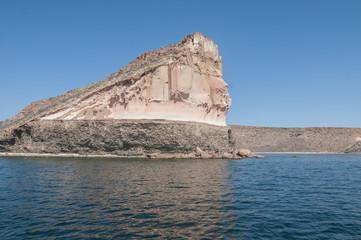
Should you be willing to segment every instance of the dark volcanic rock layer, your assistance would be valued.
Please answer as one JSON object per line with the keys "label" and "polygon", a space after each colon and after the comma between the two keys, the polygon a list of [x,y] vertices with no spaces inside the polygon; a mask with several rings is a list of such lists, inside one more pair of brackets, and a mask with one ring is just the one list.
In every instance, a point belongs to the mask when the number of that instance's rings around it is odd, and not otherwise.
{"label": "dark volcanic rock layer", "polygon": [[101,155],[102,154],[110,154],[122,156],[136,156],[143,157],[147,154],[156,153],[176,153],[187,154],[196,151],[197,146],[205,151],[213,151],[221,153],[232,152],[234,147],[234,141],[232,137],[230,128],[200,123],[191,123],[175,121],[157,120],[96,120],[92,121],[86,120],[75,120],[71,121],[67,120],[43,120],[41,121],[32,121],[0,136],[0,152],[29,153],[49,153],[56,154],[60,153],[91,154]]}
{"label": "dark volcanic rock layer", "polygon": [[361,128],[331,128],[325,127],[303,128],[286,128],[264,127],[240,126],[232,125],[231,128],[236,141],[235,148],[244,148],[251,149],[255,152],[316,152],[343,153],[361,153]]}

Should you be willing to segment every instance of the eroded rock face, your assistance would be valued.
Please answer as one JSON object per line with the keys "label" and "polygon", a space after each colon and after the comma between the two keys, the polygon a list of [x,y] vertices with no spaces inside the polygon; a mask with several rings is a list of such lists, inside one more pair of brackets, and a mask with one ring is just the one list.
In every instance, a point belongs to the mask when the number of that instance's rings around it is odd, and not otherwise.
{"label": "eroded rock face", "polygon": [[14,125],[19,126],[34,119],[49,120],[98,120],[121,119],[161,119],[200,122],[224,126],[227,112],[231,102],[228,92],[228,85],[222,80],[222,59],[218,54],[218,47],[211,39],[199,33],[195,33],[186,37],[180,42],[162,49],[145,53],[115,73],[109,76],[103,81],[97,82],[79,89],[75,89],[57,97],[35,102],[28,106],[12,119],[4,123],[1,128],[8,128]]}
{"label": "eroded rock face", "polygon": [[[97,155],[109,154],[126,157],[145,157],[146,155],[163,154],[165,159],[166,154],[179,158],[183,158],[196,151],[197,146],[206,152],[214,152],[218,155],[232,152],[234,148],[234,141],[229,127],[218,126],[200,123],[193,123],[177,121],[161,120],[75,120],[44,120],[42,121],[33,121],[13,130],[7,135],[0,138],[0,152],[15,153],[35,153],[66,154]],[[173,154],[179,154],[177,157]]]}

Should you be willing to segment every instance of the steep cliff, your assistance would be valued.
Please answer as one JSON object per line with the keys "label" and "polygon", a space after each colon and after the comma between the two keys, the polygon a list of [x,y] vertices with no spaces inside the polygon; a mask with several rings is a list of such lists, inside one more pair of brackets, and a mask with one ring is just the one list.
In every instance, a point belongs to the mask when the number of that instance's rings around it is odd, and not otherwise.
{"label": "steep cliff", "polygon": [[231,102],[228,92],[228,85],[222,80],[222,59],[218,54],[218,47],[211,39],[199,33],[195,33],[186,37],[180,42],[165,48],[148,52],[138,57],[127,65],[103,80],[78,89],[72,90],[60,96],[32,103],[26,107],[13,118],[0,124],[0,152],[21,153],[42,153],[111,154],[119,156],[143,156],[154,153],[174,153],[187,154],[199,150],[217,153],[217,157],[234,150],[234,143],[230,128],[226,126],[225,121],[226,115]]}
{"label": "steep cliff", "polygon": [[157,153],[173,153],[188,154],[196,151],[197,147],[205,151],[214,151],[220,154],[232,152],[234,147],[234,141],[231,134],[231,130],[227,127],[206,124],[164,120],[63,120],[45,120],[43,121],[32,121],[14,130],[4,138],[0,139],[0,152],[29,153],[50,153],[54,154],[63,153],[71,153],[87,155],[95,154],[99,155],[104,154],[111,154],[121,156],[128,156],[143,157],[148,154]]}
{"label": "steep cliff", "polygon": [[218,54],[218,46],[209,38],[199,33],[195,33],[186,37],[179,43],[143,54],[117,72],[112,74],[102,81],[94,83],[84,87],[70,91],[60,96],[35,102],[26,107],[13,118],[0,125],[0,129],[14,128],[33,120],[98,120],[121,119],[158,119],[200,122],[225,126],[225,119],[231,100],[227,91],[228,85],[222,80],[222,59]]}

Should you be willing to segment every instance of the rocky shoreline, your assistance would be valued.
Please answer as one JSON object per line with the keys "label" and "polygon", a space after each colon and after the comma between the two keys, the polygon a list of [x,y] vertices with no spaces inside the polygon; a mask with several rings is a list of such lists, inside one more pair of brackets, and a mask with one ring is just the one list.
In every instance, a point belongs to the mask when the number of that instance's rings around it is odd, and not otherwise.
{"label": "rocky shoreline", "polygon": [[89,157],[146,158],[236,158],[249,157],[245,155],[240,156],[235,153],[235,149],[249,149],[258,153],[281,153],[300,154],[361,153],[361,129],[355,128],[272,128],[241,126],[218,126],[202,123],[161,120],[74,120],[70,121],[56,120],[40,120],[30,122],[10,131],[0,131],[0,150],[1,156],[39,156],[51,157],[55,156],[76,157],[84,156]]}
{"label": "rocky shoreline", "polygon": [[244,149],[240,149],[232,153],[225,153],[221,155],[217,154],[213,152],[206,152],[199,149],[199,151],[194,153],[186,154],[181,154],[177,153],[173,154],[167,153],[163,154],[159,153],[143,155],[142,156],[138,155],[134,156],[123,156],[111,154],[98,155],[94,154],[89,154],[85,155],[81,154],[74,154],[70,153],[66,154],[34,153],[13,153],[1,152],[0,157],[13,157],[32,158],[36,157],[37,158],[102,158],[132,159],[232,159],[255,158],[265,158],[265,156],[255,154],[248,150]]}

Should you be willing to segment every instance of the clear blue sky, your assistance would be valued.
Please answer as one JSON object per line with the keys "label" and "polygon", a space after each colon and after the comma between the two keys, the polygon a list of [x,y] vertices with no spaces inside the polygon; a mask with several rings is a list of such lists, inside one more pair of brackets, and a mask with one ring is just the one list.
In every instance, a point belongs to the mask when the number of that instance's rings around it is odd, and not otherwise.
{"label": "clear blue sky", "polygon": [[294,0],[202,1],[146,0],[142,1],[78,0],[0,0],[0,120],[11,118],[30,102],[59,95],[65,92],[103,79],[146,51],[152,50],[175,43],[190,33],[200,32],[212,38],[219,46],[219,52],[223,59],[223,79],[228,83],[232,103],[227,119],[227,124],[265,126],[302,127],[312,126],[361,127],[361,0]]}

